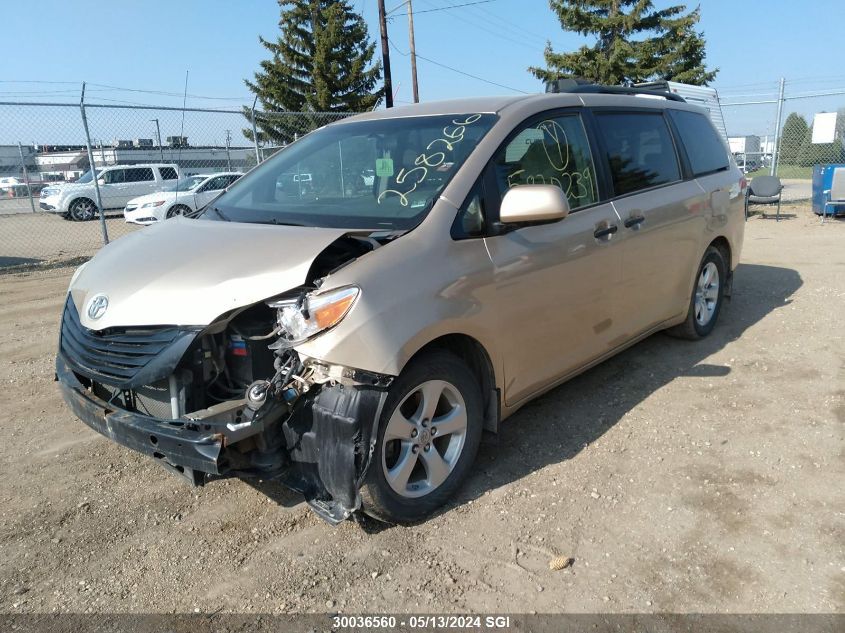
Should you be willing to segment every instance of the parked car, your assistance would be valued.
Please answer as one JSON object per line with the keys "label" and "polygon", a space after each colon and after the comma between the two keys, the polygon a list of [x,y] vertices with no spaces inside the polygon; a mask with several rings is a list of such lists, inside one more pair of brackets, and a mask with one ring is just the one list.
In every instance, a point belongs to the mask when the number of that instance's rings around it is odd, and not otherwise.
{"label": "parked car", "polygon": [[161,191],[132,199],[127,204],[124,210],[125,222],[146,225],[179,215],[190,215],[203,207],[244,174],[235,172],[225,172],[208,175],[197,175],[183,178],[167,186]]}
{"label": "parked car", "polygon": [[[88,426],[199,484],[208,473],[277,478],[302,493],[318,514],[334,524],[361,510],[386,521],[417,521],[444,504],[470,472],[483,430],[494,432],[527,401],[661,329],[691,340],[708,336],[716,324],[743,246],[745,181],[704,111],[674,96],[591,86],[557,94],[444,101],[370,112],[320,128],[273,156],[232,185],[195,220],[176,218],[122,238],[74,273],[64,309],[56,371],[65,401]],[[374,168],[374,184],[349,194],[341,170],[363,173]],[[280,178],[309,173],[308,192],[276,187]]]}
{"label": "parked car", "polygon": [[[159,191],[179,178],[179,167],[174,164],[140,164],[138,165],[118,165],[102,168],[97,173],[101,199],[105,212],[122,211],[129,200],[142,195]],[[97,217],[98,213],[92,172],[89,170],[75,182],[49,186],[41,191],[40,202],[40,209],[62,215],[66,220],[85,221]]]}
{"label": "parked car", "polygon": [[0,197],[10,196],[14,186],[20,184],[21,180],[15,177],[0,177]]}

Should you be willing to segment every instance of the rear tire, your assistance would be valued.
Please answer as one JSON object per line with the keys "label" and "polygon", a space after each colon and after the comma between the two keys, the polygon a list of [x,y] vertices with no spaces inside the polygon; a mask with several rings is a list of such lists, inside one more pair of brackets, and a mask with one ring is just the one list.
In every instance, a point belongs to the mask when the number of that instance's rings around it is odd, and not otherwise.
{"label": "rear tire", "polygon": [[392,523],[407,523],[421,520],[434,512],[454,494],[466,477],[475,459],[482,434],[483,418],[483,401],[477,379],[461,358],[445,351],[434,351],[418,358],[407,367],[391,386],[379,423],[376,447],[361,492],[364,512],[377,519]]}
{"label": "rear tire", "polygon": [[697,340],[708,336],[715,327],[722,306],[727,279],[727,267],[724,256],[720,250],[710,245],[705,253],[700,265],[694,283],[688,313],[684,322],[667,330],[667,333],[675,337],[690,340]]}

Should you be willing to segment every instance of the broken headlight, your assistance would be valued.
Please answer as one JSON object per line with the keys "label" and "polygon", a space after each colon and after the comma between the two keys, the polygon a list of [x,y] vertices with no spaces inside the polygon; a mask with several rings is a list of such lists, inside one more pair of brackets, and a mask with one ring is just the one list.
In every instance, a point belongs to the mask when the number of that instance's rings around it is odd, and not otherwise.
{"label": "broken headlight", "polygon": [[289,346],[299,344],[323,331],[332,327],[341,321],[351,309],[360,293],[360,289],[354,285],[317,294],[312,292],[297,300],[281,300],[268,302],[269,306],[278,310],[278,323]]}

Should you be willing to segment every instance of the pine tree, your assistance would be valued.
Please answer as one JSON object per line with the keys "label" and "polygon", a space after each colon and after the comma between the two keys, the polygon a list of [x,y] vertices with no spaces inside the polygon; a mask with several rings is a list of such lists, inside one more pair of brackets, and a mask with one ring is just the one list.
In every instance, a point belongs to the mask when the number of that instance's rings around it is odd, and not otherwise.
{"label": "pine tree", "polygon": [[[261,70],[254,75],[254,81],[244,81],[266,112],[358,112],[374,109],[384,92],[376,87],[381,77],[380,64],[372,64],[376,45],[370,41],[366,24],[362,17],[353,11],[348,0],[278,0],[281,10],[280,25],[281,33],[275,42],[259,38],[262,44],[271,54],[271,58],[261,62]],[[259,142],[289,143],[294,137],[322,124],[318,117],[300,117],[289,115],[257,116]],[[247,129],[243,133],[251,140],[253,130]],[[250,117],[249,108],[244,113]]]}
{"label": "pine tree", "polygon": [[797,113],[791,113],[787,118],[784,125],[779,143],[778,162],[783,165],[790,164],[797,164],[797,158],[803,142],[808,131],[809,127],[804,117]]}
{"label": "pine tree", "polygon": [[714,79],[718,71],[708,71],[705,64],[705,41],[703,33],[694,30],[700,18],[700,8],[684,15],[685,6],[679,5],[657,12],[656,16],[659,26],[656,30],[661,35],[640,41],[639,64],[648,80],[666,80],[695,85],[706,85]]}
{"label": "pine tree", "polygon": [[705,65],[705,42],[703,34],[694,29],[701,15],[698,8],[687,14],[685,5],[678,5],[657,11],[650,0],[550,0],[550,7],[556,14],[564,30],[598,39],[593,46],[582,46],[574,52],[556,53],[549,42],[544,52],[547,68],[530,67],[529,71],[544,82],[565,77],[581,77],[606,85],[630,84],[661,79],[704,85],[713,80],[718,70],[708,71]]}

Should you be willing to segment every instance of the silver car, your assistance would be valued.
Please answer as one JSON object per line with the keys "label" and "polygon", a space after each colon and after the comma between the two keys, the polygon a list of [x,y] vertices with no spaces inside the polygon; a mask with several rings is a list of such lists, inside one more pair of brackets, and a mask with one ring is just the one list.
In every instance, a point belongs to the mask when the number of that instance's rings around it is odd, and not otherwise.
{"label": "silver car", "polygon": [[88,426],[198,484],[217,476],[277,478],[299,491],[322,517],[334,524],[359,510],[392,523],[420,520],[445,503],[471,471],[483,430],[491,432],[528,401],[660,329],[691,339],[707,336],[715,326],[742,249],[745,181],[703,110],[672,95],[583,86],[558,94],[446,101],[366,113],[311,132],[245,175],[195,219],[178,217],[112,242],[73,275],[63,316],[57,374],[65,400]]}

